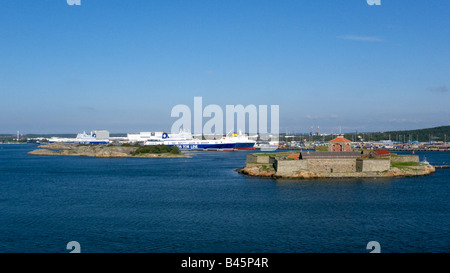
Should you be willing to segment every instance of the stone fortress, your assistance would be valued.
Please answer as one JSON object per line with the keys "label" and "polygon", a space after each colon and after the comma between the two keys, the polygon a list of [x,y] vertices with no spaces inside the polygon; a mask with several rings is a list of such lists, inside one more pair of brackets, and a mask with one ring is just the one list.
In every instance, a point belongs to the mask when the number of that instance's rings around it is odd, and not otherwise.
{"label": "stone fortress", "polygon": [[244,174],[259,176],[286,177],[368,177],[389,176],[412,175],[422,175],[431,173],[435,170],[431,165],[419,163],[419,156],[415,155],[397,155],[384,150],[374,151],[365,150],[361,151],[353,151],[351,145],[351,141],[344,138],[343,135],[338,135],[338,137],[328,142],[328,151],[307,151],[293,154],[292,152],[266,153],[257,153],[247,155],[246,166],[238,171]]}

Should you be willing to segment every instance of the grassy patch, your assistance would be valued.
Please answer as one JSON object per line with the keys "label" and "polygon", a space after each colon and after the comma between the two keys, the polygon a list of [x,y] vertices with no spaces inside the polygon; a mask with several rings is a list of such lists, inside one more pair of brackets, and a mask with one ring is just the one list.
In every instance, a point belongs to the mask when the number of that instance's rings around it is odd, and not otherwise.
{"label": "grassy patch", "polygon": [[275,170],[272,166],[268,165],[261,165],[259,168],[260,171],[264,171],[268,172],[267,171],[271,172],[275,172]]}
{"label": "grassy patch", "polygon": [[421,166],[421,163],[415,162],[391,162],[391,167],[400,168],[406,168],[414,166]]}
{"label": "grassy patch", "polygon": [[328,146],[315,146],[315,151],[328,151]]}

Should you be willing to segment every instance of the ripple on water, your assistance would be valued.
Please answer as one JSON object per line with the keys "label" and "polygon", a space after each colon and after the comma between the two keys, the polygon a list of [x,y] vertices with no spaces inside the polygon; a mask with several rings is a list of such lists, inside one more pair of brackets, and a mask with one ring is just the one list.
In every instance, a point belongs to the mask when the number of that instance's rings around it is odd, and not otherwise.
{"label": "ripple on water", "polygon": [[[380,242],[382,252],[448,252],[450,244],[449,231],[449,170],[439,170],[431,176],[383,180],[363,179],[319,180],[276,180],[245,177],[233,171],[244,164],[247,152],[217,152],[197,153],[193,159],[104,159],[73,157],[30,156],[26,154],[30,147],[25,145],[4,146],[0,154],[0,233],[0,249],[4,252],[66,252],[66,243],[73,240],[80,242],[83,252],[366,252],[367,242],[374,240]],[[420,153],[431,162],[450,162],[448,153]]]}

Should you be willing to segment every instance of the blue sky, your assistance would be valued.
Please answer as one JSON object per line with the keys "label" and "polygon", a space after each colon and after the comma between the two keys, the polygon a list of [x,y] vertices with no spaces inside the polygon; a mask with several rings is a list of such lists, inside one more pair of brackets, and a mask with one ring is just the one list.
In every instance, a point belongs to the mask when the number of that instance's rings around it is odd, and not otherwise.
{"label": "blue sky", "polygon": [[68,6],[65,0],[30,1],[26,0],[0,0],[0,133],[76,133],[84,130],[107,129],[113,132],[130,132],[168,130],[176,119],[169,116],[173,106],[183,104],[193,107],[193,96],[203,96],[203,105],[218,104],[224,108],[228,104],[280,105],[280,132],[309,132],[311,126],[320,126],[322,132],[337,132],[339,126],[345,131],[379,131],[424,128],[449,124],[450,52],[450,1],[382,0],[380,6],[369,6],[365,0],[277,0],[206,0],[154,0],[150,1],[100,0],[81,0],[81,6]]}

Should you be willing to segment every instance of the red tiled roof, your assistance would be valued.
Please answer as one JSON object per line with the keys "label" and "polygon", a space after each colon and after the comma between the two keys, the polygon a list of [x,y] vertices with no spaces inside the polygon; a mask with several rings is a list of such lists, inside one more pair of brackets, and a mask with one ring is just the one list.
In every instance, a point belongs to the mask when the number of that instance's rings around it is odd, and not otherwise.
{"label": "red tiled roof", "polygon": [[333,143],[346,142],[353,142],[345,138],[341,137],[341,138],[339,137],[337,138],[336,138],[332,140],[328,141]]}
{"label": "red tiled roof", "polygon": [[288,158],[299,159],[300,154],[291,154],[293,155],[289,155]]}
{"label": "red tiled roof", "polygon": [[390,152],[386,150],[376,150],[372,152],[377,155],[390,154]]}

